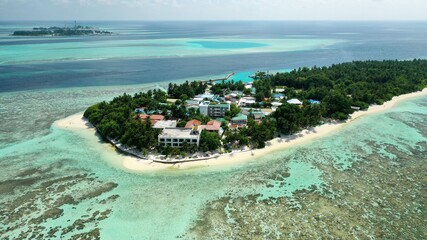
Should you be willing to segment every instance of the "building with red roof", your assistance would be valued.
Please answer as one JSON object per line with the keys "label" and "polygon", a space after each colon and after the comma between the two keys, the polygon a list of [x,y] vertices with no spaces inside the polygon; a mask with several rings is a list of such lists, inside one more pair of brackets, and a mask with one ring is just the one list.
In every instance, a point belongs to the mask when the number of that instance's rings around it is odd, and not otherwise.
{"label": "building with red roof", "polygon": [[199,126],[201,125],[201,121],[194,119],[189,121],[188,121],[185,126],[186,129],[190,129],[194,127],[195,126]]}
{"label": "building with red roof", "polygon": [[155,114],[151,115],[144,114],[140,114],[139,116],[142,121],[145,122],[147,118],[150,118],[151,124],[153,125],[159,121],[165,120],[163,119],[166,118],[162,115]]}
{"label": "building with red roof", "polygon": [[208,131],[215,132],[219,132],[221,127],[221,123],[215,120],[213,120],[209,121],[206,125],[202,125],[203,129]]}

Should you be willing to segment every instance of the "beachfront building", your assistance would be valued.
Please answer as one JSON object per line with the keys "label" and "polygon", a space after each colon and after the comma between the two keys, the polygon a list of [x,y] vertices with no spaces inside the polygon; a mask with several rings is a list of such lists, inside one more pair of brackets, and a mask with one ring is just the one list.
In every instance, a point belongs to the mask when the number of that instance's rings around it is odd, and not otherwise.
{"label": "beachfront building", "polygon": [[154,115],[140,114],[139,113],[139,118],[144,122],[149,118],[151,122],[152,125],[154,125],[159,121],[165,120],[163,119],[166,118],[162,115],[152,114]]}
{"label": "beachfront building", "polygon": [[181,128],[173,128],[169,129],[167,128],[163,129],[161,133],[158,136],[158,144],[162,146],[168,146],[178,148],[182,147],[185,143],[186,143],[190,145],[195,145],[199,146],[200,138],[200,131],[199,126],[195,126],[191,129]]}
{"label": "beachfront building", "polygon": [[158,121],[154,124],[153,128],[161,129],[170,128],[176,128],[177,125],[177,121],[175,120],[160,120],[162,121]]}

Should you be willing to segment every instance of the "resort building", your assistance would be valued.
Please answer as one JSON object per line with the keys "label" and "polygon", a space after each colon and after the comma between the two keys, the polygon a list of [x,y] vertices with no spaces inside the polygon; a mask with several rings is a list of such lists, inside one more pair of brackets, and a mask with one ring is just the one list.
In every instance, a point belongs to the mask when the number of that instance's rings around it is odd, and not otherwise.
{"label": "resort building", "polygon": [[207,116],[208,114],[208,108],[210,104],[210,102],[208,101],[203,101],[205,102],[201,102],[199,105],[199,110],[201,114]]}
{"label": "resort building", "polygon": [[297,105],[302,105],[303,104],[300,100],[296,99],[291,99],[287,101],[287,103]]}
{"label": "resort building", "polygon": [[186,105],[187,109],[191,108],[198,109],[200,104],[200,101],[198,100],[188,100],[185,103],[185,107]]}
{"label": "resort building", "polygon": [[231,119],[231,123],[234,125],[243,125],[247,124],[248,117],[247,116],[243,114],[239,114],[239,115]]}
{"label": "resort building", "polygon": [[280,102],[273,102],[271,103],[272,107],[272,109],[271,107],[272,111],[276,111],[277,108],[283,104]]}
{"label": "resort building", "polygon": [[154,124],[153,128],[163,129],[166,128],[175,128],[177,125],[177,121],[175,120],[160,120],[162,121],[158,121]]}
{"label": "resort building", "polygon": [[215,120],[213,120],[209,121],[206,125],[202,125],[201,128],[204,130],[212,132],[219,132],[221,128],[221,123]]}
{"label": "resort building", "polygon": [[[230,110],[230,104],[228,103],[224,104],[209,104],[207,108],[207,115],[210,117],[216,118],[217,117],[224,117],[226,113],[226,112]],[[199,111],[203,114],[201,110]]]}
{"label": "resort building", "polygon": [[142,121],[145,122],[147,119],[148,117],[150,120],[152,125],[154,125],[159,121],[165,120],[163,119],[166,118],[162,115],[152,114],[154,115],[140,114],[139,116]]}
{"label": "resort building", "polygon": [[253,111],[248,115],[257,122],[261,122],[264,117],[265,119],[265,114],[260,110],[256,110],[258,111]]}
{"label": "resort building", "polygon": [[201,101],[205,100],[209,100],[209,101],[214,99],[215,97],[215,95],[211,94],[198,94],[200,95],[196,95],[195,98],[192,99]]}
{"label": "resort building", "polygon": [[255,104],[256,102],[255,98],[253,97],[244,97],[240,99],[239,105],[242,106],[251,106]]}
{"label": "resort building", "polygon": [[270,108],[263,108],[261,109],[260,109],[262,113],[264,113],[265,116],[271,115],[270,114],[274,111]]}
{"label": "resort building", "polygon": [[187,122],[185,126],[186,129],[191,129],[195,126],[199,126],[201,125],[201,121],[197,120],[191,120]]}
{"label": "resort building", "polygon": [[195,126],[191,129],[179,128],[170,128],[172,129],[165,128],[158,136],[158,144],[164,146],[168,146],[178,148],[182,147],[185,143],[199,146],[200,138],[200,131],[199,126]]}

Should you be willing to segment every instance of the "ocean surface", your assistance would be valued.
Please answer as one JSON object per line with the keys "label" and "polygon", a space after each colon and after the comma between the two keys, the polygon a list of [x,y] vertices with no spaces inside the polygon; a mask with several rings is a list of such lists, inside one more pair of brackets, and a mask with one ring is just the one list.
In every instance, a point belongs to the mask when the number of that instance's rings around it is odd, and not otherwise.
{"label": "ocean surface", "polygon": [[0,22],[0,177],[0,239],[177,239],[423,239],[427,239],[426,215],[427,190],[427,98],[421,97],[403,102],[389,110],[361,118],[330,135],[299,146],[262,157],[256,160],[232,166],[149,173],[137,173],[120,168],[117,153],[102,151],[108,145],[91,133],[59,129],[53,126],[54,121],[85,110],[88,106],[126,92],[131,93],[166,86],[169,82],[222,77],[232,72],[236,73],[233,79],[247,81],[249,75],[257,71],[284,71],[303,66],[324,66],[351,60],[427,58],[427,24],[423,22],[82,22],[78,24],[95,26],[115,32],[114,36],[50,37],[11,37],[12,31],[42,27],[72,25],[68,22]]}

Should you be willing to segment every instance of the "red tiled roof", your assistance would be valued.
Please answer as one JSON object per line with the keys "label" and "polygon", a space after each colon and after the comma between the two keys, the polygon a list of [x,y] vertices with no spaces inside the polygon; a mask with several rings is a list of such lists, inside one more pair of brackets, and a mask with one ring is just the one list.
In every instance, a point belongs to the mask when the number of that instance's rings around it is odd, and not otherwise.
{"label": "red tiled roof", "polygon": [[195,125],[201,125],[201,121],[197,120],[191,120],[187,122],[185,126],[185,128],[191,128]]}
{"label": "red tiled roof", "polygon": [[220,122],[215,120],[212,120],[208,122],[207,125],[212,125],[213,126],[220,127],[221,125],[221,123]]}
{"label": "red tiled roof", "polygon": [[221,123],[215,120],[213,120],[209,121],[206,125],[203,125],[203,129],[207,130],[208,131],[219,131],[221,126]]}
{"label": "red tiled roof", "polygon": [[139,116],[144,122],[149,116],[152,125],[153,125],[157,122],[163,120],[164,120],[165,117],[163,115],[159,115],[153,114],[155,115],[140,114]]}

